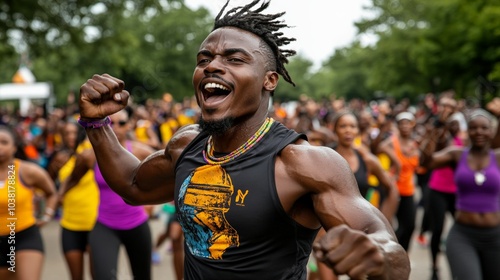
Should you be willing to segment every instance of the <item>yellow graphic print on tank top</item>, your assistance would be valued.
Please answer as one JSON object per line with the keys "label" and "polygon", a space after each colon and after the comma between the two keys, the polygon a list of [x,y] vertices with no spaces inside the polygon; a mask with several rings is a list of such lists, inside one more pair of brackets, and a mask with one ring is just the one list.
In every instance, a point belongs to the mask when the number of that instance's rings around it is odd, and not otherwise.
{"label": "yellow graphic print on tank top", "polygon": [[[239,246],[239,237],[237,232],[226,220],[225,215],[229,210],[232,196],[234,189],[230,176],[220,165],[206,165],[200,167],[193,171],[189,177],[185,179],[181,187],[178,200],[179,214],[183,216],[180,220],[185,232],[186,244],[193,255],[211,259],[222,259],[226,249],[232,246]],[[188,224],[181,221],[192,221]]]}

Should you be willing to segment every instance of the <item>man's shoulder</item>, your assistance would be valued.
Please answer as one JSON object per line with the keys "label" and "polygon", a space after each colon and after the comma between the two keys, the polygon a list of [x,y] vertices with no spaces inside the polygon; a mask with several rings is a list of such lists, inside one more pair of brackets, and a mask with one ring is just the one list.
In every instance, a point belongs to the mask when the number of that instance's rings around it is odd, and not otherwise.
{"label": "man's shoulder", "polygon": [[279,162],[277,170],[281,174],[286,174],[288,180],[295,182],[302,187],[305,192],[318,194],[325,192],[330,192],[342,187],[352,185],[353,178],[351,169],[343,157],[330,147],[322,146],[316,146],[305,144],[291,144],[286,148],[278,159]]}
{"label": "man's shoulder", "polygon": [[168,143],[165,149],[165,155],[171,158],[179,156],[186,147],[200,134],[200,130],[199,125],[195,124],[187,125],[182,127],[178,130],[175,133]]}
{"label": "man's shoulder", "polygon": [[280,157],[286,165],[292,165],[293,167],[297,167],[303,170],[328,168],[344,160],[334,149],[326,146],[315,146],[302,139],[298,139],[297,141],[286,146],[280,154]]}
{"label": "man's shoulder", "polygon": [[176,132],[171,139],[169,144],[172,143],[186,145],[189,143],[200,133],[200,129],[198,124],[193,124],[191,125],[187,125],[182,127],[177,131]]}

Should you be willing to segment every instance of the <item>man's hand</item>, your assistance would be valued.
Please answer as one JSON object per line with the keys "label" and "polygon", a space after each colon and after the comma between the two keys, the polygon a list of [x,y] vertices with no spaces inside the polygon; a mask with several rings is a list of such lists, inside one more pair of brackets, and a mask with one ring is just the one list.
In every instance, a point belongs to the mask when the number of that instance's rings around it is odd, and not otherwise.
{"label": "man's hand", "polygon": [[96,74],[84,84],[80,88],[79,108],[81,117],[88,119],[102,119],[121,110],[126,107],[130,93],[124,90],[124,82],[107,74],[99,75]]}
{"label": "man's hand", "polygon": [[500,97],[496,97],[491,101],[487,103],[489,104],[486,104],[486,109],[496,116],[499,117],[500,117]]}
{"label": "man's hand", "polygon": [[329,230],[319,241],[314,244],[315,255],[317,259],[327,264],[338,275],[342,275],[346,274],[352,279],[368,279],[368,277],[382,277],[385,271],[385,266],[384,253],[380,247],[367,235],[363,231],[354,230],[344,225],[340,225]]}

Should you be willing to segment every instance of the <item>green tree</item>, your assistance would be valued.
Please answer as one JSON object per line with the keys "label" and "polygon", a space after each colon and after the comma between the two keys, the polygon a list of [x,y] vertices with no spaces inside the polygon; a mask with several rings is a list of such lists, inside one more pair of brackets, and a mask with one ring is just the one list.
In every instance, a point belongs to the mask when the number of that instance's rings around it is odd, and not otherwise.
{"label": "green tree", "polygon": [[276,89],[275,96],[280,99],[289,99],[296,100],[302,94],[306,94],[310,96],[314,95],[314,88],[310,81],[312,73],[311,71],[313,64],[310,60],[300,55],[298,55],[291,58],[288,65],[286,67],[292,79],[295,84],[295,87],[282,79],[280,81],[278,88]]}
{"label": "green tree", "polygon": [[193,11],[186,7],[182,1],[156,1],[152,0],[132,1],[111,0],[103,1],[47,1],[26,0],[22,1],[8,1],[0,4],[0,28],[6,32],[0,33],[0,55],[7,57],[0,66],[1,82],[9,82],[17,67],[11,67],[16,64],[20,53],[28,53],[32,64],[32,69],[39,81],[52,81],[59,102],[65,102],[65,97],[70,90],[77,90],[79,86],[94,73],[108,73],[124,79],[128,90],[132,92],[135,99],[139,101],[160,96],[164,91],[169,91],[178,99],[191,94],[190,84],[197,46],[209,31],[211,17],[205,8]]}
{"label": "green tree", "polygon": [[362,46],[356,43],[335,52],[314,77],[330,77],[327,83],[333,92],[348,98],[359,97],[372,97],[375,92],[384,92],[391,97],[411,97],[414,101],[418,95],[430,91],[438,93],[452,88],[462,97],[475,96],[479,88],[484,92],[489,92],[490,96],[482,96],[489,99],[497,92],[500,79],[500,30],[500,3],[496,0],[467,1],[459,0],[434,1],[430,0],[374,0],[368,8],[375,15],[371,18],[364,19],[356,23],[360,34],[375,34],[379,40],[371,46]]}
{"label": "green tree", "polygon": [[319,76],[322,78],[315,81],[320,82],[321,80],[329,85],[329,90],[337,96],[342,96],[348,99],[357,98],[370,98],[371,94],[373,91],[368,84],[368,77],[373,74],[370,67],[372,63],[369,48],[363,48],[359,42],[355,42],[346,48],[337,49],[327,62],[325,62],[322,72],[325,71],[330,70],[329,78],[323,80],[324,74]]}
{"label": "green tree", "polygon": [[452,88],[462,97],[473,95],[478,83],[478,77],[484,77],[488,79],[496,79],[499,73],[500,53],[499,49],[500,35],[498,28],[500,24],[500,3],[496,0],[469,1],[463,0],[433,1],[429,0],[373,0],[371,9],[377,13],[376,18],[360,21],[357,25],[361,33],[373,32],[380,37],[373,49],[373,69],[379,70],[370,77],[369,85],[391,92],[399,96],[431,90],[437,92]]}

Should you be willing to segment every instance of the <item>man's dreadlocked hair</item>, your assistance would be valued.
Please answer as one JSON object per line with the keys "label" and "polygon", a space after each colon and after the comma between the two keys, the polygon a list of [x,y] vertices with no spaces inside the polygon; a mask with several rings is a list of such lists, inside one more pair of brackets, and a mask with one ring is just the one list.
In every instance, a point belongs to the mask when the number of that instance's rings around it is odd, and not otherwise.
{"label": "man's dreadlocked hair", "polygon": [[297,51],[278,48],[281,46],[286,45],[295,40],[295,38],[291,38],[283,37],[283,33],[278,31],[282,28],[288,27],[287,25],[276,19],[282,16],[285,12],[274,14],[259,14],[269,6],[270,1],[264,1],[260,7],[254,10],[249,10],[261,0],[255,0],[246,6],[234,8],[230,10],[223,16],[224,11],[228,5],[230,0],[228,0],[215,19],[213,31],[219,28],[231,26],[250,32],[260,37],[269,47],[273,52],[269,57],[271,61],[275,62],[273,66],[276,70],[286,81],[295,86],[284,65],[289,62],[287,57],[295,55]]}

